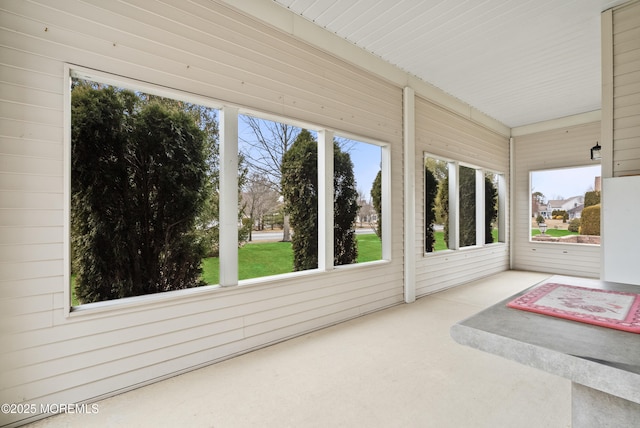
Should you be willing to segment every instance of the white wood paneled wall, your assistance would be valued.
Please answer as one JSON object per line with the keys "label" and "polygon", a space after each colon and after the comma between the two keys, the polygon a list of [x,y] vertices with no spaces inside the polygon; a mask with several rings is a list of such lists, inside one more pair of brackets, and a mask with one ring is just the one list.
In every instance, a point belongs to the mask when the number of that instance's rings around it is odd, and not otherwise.
{"label": "white wood paneled wall", "polygon": [[[444,255],[424,256],[424,200],[423,151],[509,174],[508,129],[456,100],[397,70],[368,71],[241,12],[221,0],[108,1],[98,0],[5,0],[0,5],[0,326],[2,334],[0,401],[6,403],[72,403],[90,401],[402,302],[405,252],[404,238],[403,87],[414,81],[417,94],[433,94],[441,108],[419,96],[415,100],[415,157],[415,190],[415,279],[418,296],[508,269],[508,244],[500,244]],[[344,267],[329,271],[279,276],[253,285],[185,290],[98,311],[81,311],[71,316],[65,311],[65,284],[64,183],[65,92],[68,88],[65,64],[89,68],[215,100],[226,108],[241,108],[312,124],[337,132],[388,143],[390,170],[389,189],[392,222],[385,235],[390,241],[390,261]],[[27,422],[29,415],[1,415],[0,425]]]}
{"label": "white wood paneled wall", "polygon": [[531,216],[531,198],[529,184],[529,175],[531,171],[549,169],[591,165],[589,150],[600,137],[600,121],[586,124],[566,127],[515,137],[515,171],[514,184],[515,188],[514,215],[512,224],[514,269],[520,269],[586,277],[600,277],[600,246],[533,242],[529,240]]}
{"label": "white wood paneled wall", "polygon": [[[416,126],[416,156],[414,160],[416,171],[416,231],[414,243],[414,249],[417,255],[416,266],[416,294],[420,296],[454,286],[484,276],[509,269],[509,252],[507,243],[495,243],[482,247],[460,250],[425,254],[424,247],[424,202],[424,152],[467,163],[490,170],[503,173],[508,183],[509,169],[509,138],[461,118],[447,110],[437,106],[422,98],[417,97],[415,118]],[[510,203],[507,196],[505,207]],[[508,232],[505,239],[508,243]],[[504,214],[508,217],[508,209]]]}
{"label": "white wood paneled wall", "polygon": [[640,1],[633,1],[616,8],[603,12],[602,17],[602,130],[603,162],[602,228],[603,242],[601,278],[606,280],[623,281],[635,284],[640,283],[640,278],[634,275],[637,270],[633,263],[640,259],[634,234],[637,229],[634,221],[637,216],[634,208],[640,203],[640,188],[636,184],[640,171]]}
{"label": "white wood paneled wall", "polygon": [[[264,112],[387,143],[390,147],[393,218],[402,219],[402,88],[248,17],[221,3],[204,0],[185,2],[180,0],[119,2],[61,0],[57,1],[5,1],[0,6],[0,69],[1,77],[0,124],[0,310],[2,332],[0,401],[4,403],[72,403],[90,400],[216,361],[395,304],[403,302],[403,245],[401,220],[391,225],[391,261],[345,267],[331,271],[282,276],[253,285],[225,288],[206,287],[185,292],[175,292],[131,305],[116,305],[104,311],[81,311],[68,316],[65,311],[64,250],[64,194],[63,179],[64,91],[69,87],[64,64],[78,65],[214,99],[224,105]],[[2,415],[0,425],[22,421],[30,415]]]}
{"label": "white wood paneled wall", "polygon": [[612,30],[613,36],[613,141],[613,177],[640,174],[640,2],[635,2],[612,11],[613,26]]}

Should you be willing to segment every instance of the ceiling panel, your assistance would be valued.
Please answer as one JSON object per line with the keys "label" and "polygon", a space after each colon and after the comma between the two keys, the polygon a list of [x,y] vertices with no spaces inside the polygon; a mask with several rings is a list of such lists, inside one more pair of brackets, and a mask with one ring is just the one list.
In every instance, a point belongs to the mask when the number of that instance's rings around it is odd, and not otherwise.
{"label": "ceiling panel", "polygon": [[600,12],[623,2],[611,0],[314,0],[274,0],[279,4],[415,76],[434,85],[510,127],[514,127],[600,109],[601,90],[600,71]]}

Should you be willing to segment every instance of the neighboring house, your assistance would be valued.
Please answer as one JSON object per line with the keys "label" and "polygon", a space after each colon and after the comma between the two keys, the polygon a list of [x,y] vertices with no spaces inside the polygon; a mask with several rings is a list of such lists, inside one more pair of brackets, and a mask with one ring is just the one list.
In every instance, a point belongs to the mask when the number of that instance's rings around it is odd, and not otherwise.
{"label": "neighboring house", "polygon": [[584,196],[574,196],[567,199],[557,200],[551,200],[546,203],[533,203],[534,210],[532,210],[533,216],[534,218],[540,215],[546,219],[552,218],[553,211],[561,210],[566,211],[569,215],[569,219],[579,218],[581,217],[581,213],[584,207]]}
{"label": "neighboring house", "polygon": [[581,204],[571,209],[567,210],[567,212],[569,216],[569,220],[577,219],[581,218],[581,214],[584,208],[584,204]]}
{"label": "neighboring house", "polygon": [[578,208],[584,206],[584,196],[574,196],[567,199],[559,200],[549,200],[548,205],[549,217],[551,217],[552,213],[557,210],[566,211],[569,213],[569,219],[579,218],[582,208]]}
{"label": "neighboring house", "polygon": [[548,204],[546,203],[538,203],[534,202],[533,205],[534,209],[532,210],[532,214],[533,218],[537,218],[538,216],[539,215],[546,219],[551,217],[551,211]]}

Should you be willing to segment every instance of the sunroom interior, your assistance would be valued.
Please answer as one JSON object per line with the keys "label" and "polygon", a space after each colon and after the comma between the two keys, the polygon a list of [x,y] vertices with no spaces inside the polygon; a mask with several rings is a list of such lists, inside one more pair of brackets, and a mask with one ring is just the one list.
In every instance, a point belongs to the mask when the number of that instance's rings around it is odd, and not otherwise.
{"label": "sunroom interior", "polygon": [[[616,207],[640,205],[640,138],[640,1],[596,0],[577,2],[488,0],[477,4],[436,0],[426,2],[290,0],[229,0],[43,1],[3,1],[0,157],[0,226],[1,400],[0,426],[177,426],[568,426],[571,422],[569,381],[455,344],[449,336],[450,325],[555,274],[640,285],[640,271],[633,233],[606,216]],[[85,304],[75,303],[71,285],[71,79],[116,86],[215,108],[219,115],[220,167],[220,274],[217,284]],[[238,125],[244,115],[313,130],[318,146],[318,268],[250,279],[238,277]],[[377,260],[343,266],[334,262],[333,164],[330,156],[335,136],[379,147],[381,179],[381,249]],[[600,163],[603,186],[600,245],[533,241],[531,171],[586,166]],[[454,224],[445,251],[426,250],[425,163],[430,157],[448,163],[452,182],[462,167],[474,170],[480,187],[487,172],[496,177],[498,206],[496,238],[488,244],[478,226],[475,242],[460,246]],[[605,190],[634,179],[631,194]],[[590,149],[601,146],[601,160],[591,161]]]}

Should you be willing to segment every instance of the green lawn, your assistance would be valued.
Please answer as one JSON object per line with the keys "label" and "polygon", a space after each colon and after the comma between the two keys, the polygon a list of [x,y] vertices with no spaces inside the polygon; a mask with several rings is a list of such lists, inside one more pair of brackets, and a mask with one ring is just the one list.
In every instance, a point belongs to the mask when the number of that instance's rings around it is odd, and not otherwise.
{"label": "green lawn", "polygon": [[[551,236],[554,237],[559,237],[571,235],[577,235],[580,233],[576,232],[571,232],[567,230],[559,229],[547,229],[545,233],[545,235]],[[531,236],[535,236],[540,235],[540,231],[537,229],[533,229],[532,227],[531,232]]]}
{"label": "green lawn", "polygon": [[444,235],[444,231],[435,231],[434,234],[435,242],[434,247],[434,251],[440,251],[445,250],[448,248],[446,242],[445,244]]}
{"label": "green lawn", "polygon": [[75,274],[72,274],[71,277],[71,301],[72,299],[71,305],[73,306],[77,306],[79,305],[79,301],[77,299],[75,289]]}
{"label": "green lawn", "polygon": [[[249,243],[238,250],[239,280],[248,279],[293,272],[293,252],[290,242],[269,242],[267,243]],[[374,234],[356,235],[358,244],[358,263],[380,260],[382,252],[380,239]],[[219,284],[219,259],[211,257],[203,259],[203,279],[208,284]],[[72,305],[77,307],[78,303],[75,294],[75,275],[71,275]]]}
{"label": "green lawn", "polygon": [[[239,268],[238,277],[240,280],[284,273],[293,271],[293,254],[290,242],[269,242],[267,243],[249,243],[238,250],[238,264]],[[219,281],[219,259],[215,257],[203,259],[203,279],[208,284],[217,284]]]}
{"label": "green lawn", "polygon": [[[445,250],[448,248],[444,240],[444,231],[435,231],[434,234],[435,242],[434,247],[434,251],[440,251]],[[493,238],[493,242],[498,242],[498,230],[493,228],[492,232]]]}
{"label": "green lawn", "polygon": [[357,262],[360,263],[379,260],[382,258],[382,250],[381,241],[375,233],[369,234],[362,234],[356,235],[358,248],[358,253]]}
{"label": "green lawn", "polygon": [[[238,263],[239,269],[238,276],[240,280],[293,272],[293,252],[290,242],[270,242],[268,243],[249,243],[238,250]],[[356,235],[358,244],[358,263],[381,260],[381,240],[374,234]],[[219,280],[219,259],[212,257],[203,260],[203,278],[207,284],[217,284]]]}

